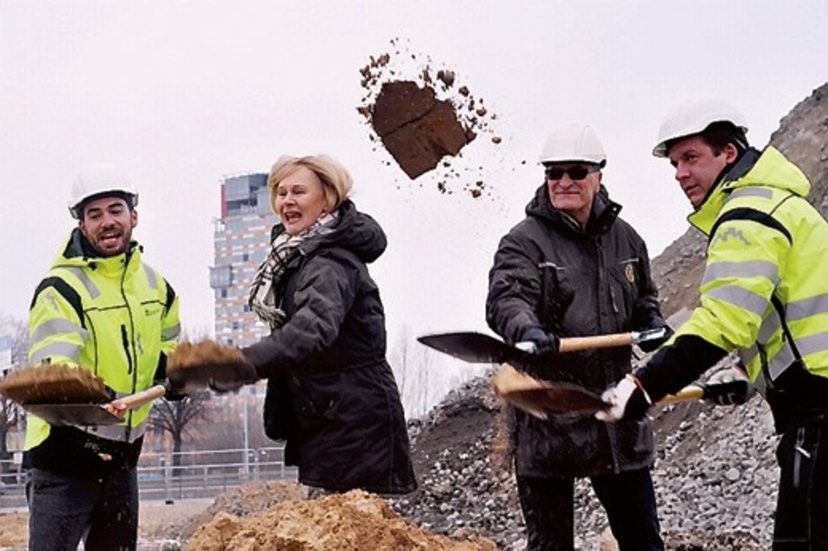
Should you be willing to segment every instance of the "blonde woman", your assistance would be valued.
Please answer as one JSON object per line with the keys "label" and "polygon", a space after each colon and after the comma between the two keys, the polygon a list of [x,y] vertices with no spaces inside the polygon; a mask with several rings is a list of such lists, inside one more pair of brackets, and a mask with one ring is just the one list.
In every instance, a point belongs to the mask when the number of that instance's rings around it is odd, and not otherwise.
{"label": "blonde woman", "polygon": [[376,283],[371,279],[366,265],[379,257],[386,248],[386,236],[376,221],[358,210],[348,196],[353,184],[350,174],[339,162],[325,155],[298,157],[281,156],[272,167],[268,181],[272,206],[281,221],[273,227],[270,252],[255,276],[248,299],[252,310],[271,327],[271,334],[258,343],[242,350],[249,362],[247,382],[267,377],[268,387],[264,411],[265,431],[272,438],[286,440],[286,463],[298,466],[301,484],[334,492],[358,488],[381,494],[408,493],[416,488],[410,457],[404,414],[394,376],[386,358],[386,333],[383,307]]}

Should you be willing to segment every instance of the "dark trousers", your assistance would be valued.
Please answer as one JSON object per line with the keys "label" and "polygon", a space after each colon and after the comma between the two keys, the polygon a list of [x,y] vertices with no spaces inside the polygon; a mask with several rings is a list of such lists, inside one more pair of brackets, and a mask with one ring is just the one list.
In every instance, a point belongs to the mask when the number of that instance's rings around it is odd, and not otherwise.
{"label": "dark trousers", "polygon": [[815,551],[828,550],[828,414],[815,414],[789,424],[782,436],[777,451],[777,458],[780,468],[780,476],[773,545],[773,551]]}
{"label": "dark trousers", "polygon": [[[591,477],[592,487],[605,510],[613,535],[618,543],[620,551],[663,551],[664,547],[658,521],[652,479],[648,468],[611,475]],[[542,478],[517,476],[518,492],[527,529],[527,551],[557,551],[572,550],[574,545],[574,478]]]}
{"label": "dark trousers", "polygon": [[36,468],[30,469],[27,474],[26,489],[29,511],[29,551],[76,551],[82,538],[86,550],[129,551],[137,548],[138,501],[137,469],[125,467],[93,480],[75,478]]}

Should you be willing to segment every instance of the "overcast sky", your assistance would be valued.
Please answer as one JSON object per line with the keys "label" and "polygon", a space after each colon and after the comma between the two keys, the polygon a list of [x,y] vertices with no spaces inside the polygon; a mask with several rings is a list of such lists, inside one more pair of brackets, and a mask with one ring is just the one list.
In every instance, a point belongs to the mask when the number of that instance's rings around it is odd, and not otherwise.
{"label": "overcast sky", "polygon": [[[650,155],[661,118],[674,103],[693,94],[715,95],[739,105],[749,119],[752,143],[763,147],[783,116],[828,79],[828,5],[824,0],[777,2],[735,1],[513,1],[491,0],[345,1],[22,1],[0,0],[0,210],[0,314],[25,319],[33,290],[56,255],[73,225],[66,208],[71,179],[80,167],[98,160],[114,161],[127,169],[140,188],[139,225],[134,234],[145,247],[145,259],[163,272],[181,296],[183,325],[193,331],[212,331],[214,303],[208,276],[212,258],[213,221],[219,213],[219,182],[224,174],[267,170],[280,154],[329,153],[343,162],[355,176],[354,202],[381,222],[389,237],[388,252],[371,267],[384,299],[392,339],[405,326],[411,335],[456,330],[486,330],[484,315],[487,272],[500,236],[523,217],[523,208],[543,178],[536,161],[547,131],[571,120],[592,124],[602,139],[609,158],[603,179],[613,198],[624,205],[622,216],[639,230],[654,256],[685,231],[689,205],[673,179],[669,164]],[[392,39],[435,66],[451,68],[497,118],[491,125],[503,142],[496,147],[484,138],[463,149],[464,179],[483,178],[489,192],[476,200],[456,186],[454,194],[440,194],[436,172],[411,181],[368,137],[368,127],[355,110],[363,98],[359,70],[370,58],[391,51]]]}

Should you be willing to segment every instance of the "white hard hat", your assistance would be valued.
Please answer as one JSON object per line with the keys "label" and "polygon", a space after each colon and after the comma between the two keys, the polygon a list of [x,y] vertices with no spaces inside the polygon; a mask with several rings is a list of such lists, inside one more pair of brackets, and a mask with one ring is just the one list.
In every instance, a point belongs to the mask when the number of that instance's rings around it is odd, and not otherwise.
{"label": "white hard hat", "polygon": [[81,205],[95,196],[103,196],[107,194],[122,194],[131,200],[131,206],[135,207],[138,203],[138,193],[126,176],[114,165],[108,163],[97,163],[87,167],[78,174],[72,184],[68,207],[73,218],[80,219],[82,214]]}
{"label": "white hard hat", "polygon": [[729,122],[746,133],[748,130],[745,116],[731,105],[721,100],[709,98],[694,98],[678,105],[671,110],[665,118],[658,132],[657,143],[652,152],[655,157],[667,157],[667,142],[680,138],[702,133],[713,122]]}
{"label": "white hard hat", "polygon": [[606,155],[595,131],[588,125],[573,123],[558,128],[552,131],[546,141],[539,160],[543,164],[559,162],[575,162],[579,161],[597,164],[603,167],[606,163]]}

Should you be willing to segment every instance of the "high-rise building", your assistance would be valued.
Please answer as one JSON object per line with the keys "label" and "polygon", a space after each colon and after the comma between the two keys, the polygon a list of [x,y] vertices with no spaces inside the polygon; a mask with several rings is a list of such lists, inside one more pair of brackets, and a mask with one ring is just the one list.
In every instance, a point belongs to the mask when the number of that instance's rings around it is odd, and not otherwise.
{"label": "high-rise building", "polygon": [[210,284],[215,293],[215,339],[222,344],[237,346],[245,346],[255,343],[268,332],[267,327],[251,312],[247,303],[249,288],[256,271],[268,252],[271,228],[279,220],[271,209],[267,181],[268,174],[250,173],[223,177],[221,185],[221,216],[214,223],[214,264],[210,270]]}

